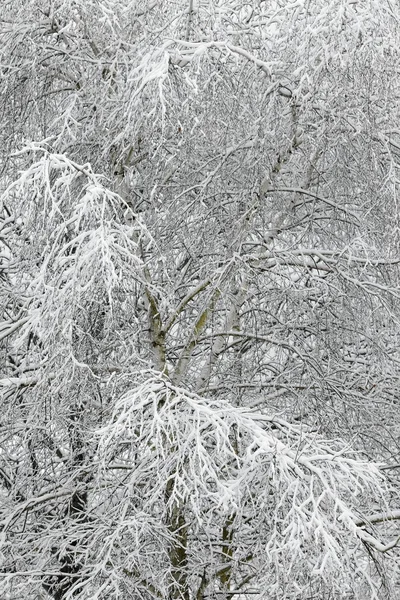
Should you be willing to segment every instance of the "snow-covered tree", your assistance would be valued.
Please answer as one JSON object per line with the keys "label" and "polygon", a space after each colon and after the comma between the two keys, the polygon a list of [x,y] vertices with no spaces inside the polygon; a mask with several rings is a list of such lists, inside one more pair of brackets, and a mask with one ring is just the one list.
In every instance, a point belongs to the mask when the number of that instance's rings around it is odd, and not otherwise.
{"label": "snow-covered tree", "polygon": [[399,465],[399,150],[399,10],[391,0],[202,1],[58,0],[4,0],[0,34],[1,106],[1,300],[0,347],[3,369],[0,381],[0,594],[10,600],[26,597],[58,600],[251,598],[309,600],[396,597],[400,509],[397,474]]}

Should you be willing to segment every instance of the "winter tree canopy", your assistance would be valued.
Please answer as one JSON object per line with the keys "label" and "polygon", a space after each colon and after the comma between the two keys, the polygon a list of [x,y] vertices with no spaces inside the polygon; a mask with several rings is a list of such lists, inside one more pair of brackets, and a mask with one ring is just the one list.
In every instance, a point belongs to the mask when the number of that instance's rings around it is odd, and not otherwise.
{"label": "winter tree canopy", "polygon": [[0,17],[0,171],[0,354],[0,597],[9,600],[253,600],[374,600],[398,597],[400,545],[400,252],[400,7],[392,0],[3,0]]}

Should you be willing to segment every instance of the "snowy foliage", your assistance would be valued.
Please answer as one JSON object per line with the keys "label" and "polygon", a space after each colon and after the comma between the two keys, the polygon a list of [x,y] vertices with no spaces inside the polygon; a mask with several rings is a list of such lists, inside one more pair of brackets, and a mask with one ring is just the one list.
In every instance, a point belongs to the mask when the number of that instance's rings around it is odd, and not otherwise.
{"label": "snowy foliage", "polygon": [[176,600],[259,598],[282,600],[396,598],[399,592],[399,405],[400,384],[399,171],[399,9],[392,0],[169,1],[127,0],[3,0],[0,27],[1,114],[0,321],[0,596],[9,599],[97,600],[133,598]]}

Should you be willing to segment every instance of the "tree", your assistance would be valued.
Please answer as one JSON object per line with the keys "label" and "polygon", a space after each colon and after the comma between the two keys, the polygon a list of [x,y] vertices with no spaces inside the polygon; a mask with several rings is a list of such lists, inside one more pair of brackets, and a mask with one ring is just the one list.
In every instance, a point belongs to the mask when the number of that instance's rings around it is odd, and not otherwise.
{"label": "tree", "polygon": [[195,598],[247,596],[289,599],[395,597],[399,509],[396,477],[399,462],[398,397],[399,284],[398,255],[398,11],[390,2],[285,2],[155,3],[103,0],[96,2],[7,3],[2,24],[1,63],[5,84],[2,94],[2,322],[0,328],[4,372],[1,381],[1,593],[7,598]]}

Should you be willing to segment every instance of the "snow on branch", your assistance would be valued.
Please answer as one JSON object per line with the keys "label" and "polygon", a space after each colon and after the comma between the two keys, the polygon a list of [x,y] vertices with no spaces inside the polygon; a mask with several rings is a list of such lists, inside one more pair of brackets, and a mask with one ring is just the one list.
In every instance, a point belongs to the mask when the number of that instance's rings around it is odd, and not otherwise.
{"label": "snow on branch", "polygon": [[[99,456],[103,482],[110,479],[110,466],[117,458],[132,464],[129,481],[124,483],[132,496],[135,489],[141,489],[143,510],[148,514],[160,514],[179,506],[195,530],[201,531],[206,521],[209,525],[209,536],[214,529],[213,522],[232,514],[237,527],[237,546],[244,554],[248,543],[258,569],[271,577],[276,563],[285,564],[295,582],[300,582],[305,568],[311,576],[334,584],[336,576],[345,572],[350,580],[356,554],[366,555],[364,543],[371,550],[381,551],[386,546],[362,528],[363,500],[374,498],[382,505],[385,488],[384,479],[377,466],[364,461],[340,441],[327,441],[278,417],[269,416],[244,408],[237,408],[224,401],[206,399],[175,386],[161,377],[143,373],[143,381],[127,393],[117,402],[109,424],[96,432],[100,442]],[[166,486],[170,489],[167,503],[162,510]]]}
{"label": "snow on branch", "polygon": [[23,151],[32,154],[34,161],[4,193],[3,200],[12,195],[14,202],[21,212],[22,228],[25,239],[21,243],[21,235],[15,236],[13,249],[16,261],[23,263],[23,278],[20,283],[21,291],[28,300],[29,314],[10,326],[3,334],[8,335],[19,328],[21,340],[33,330],[43,339],[54,337],[56,331],[63,336],[70,336],[70,325],[86,305],[95,303],[98,299],[112,310],[114,292],[132,288],[132,281],[139,283],[144,280],[140,248],[150,247],[153,239],[139,218],[119,195],[108,189],[104,178],[94,173],[89,164],[79,165],[64,155],[49,152],[46,147],[32,144]]}

